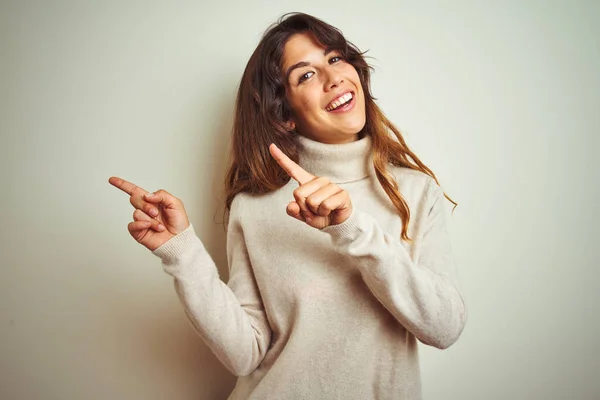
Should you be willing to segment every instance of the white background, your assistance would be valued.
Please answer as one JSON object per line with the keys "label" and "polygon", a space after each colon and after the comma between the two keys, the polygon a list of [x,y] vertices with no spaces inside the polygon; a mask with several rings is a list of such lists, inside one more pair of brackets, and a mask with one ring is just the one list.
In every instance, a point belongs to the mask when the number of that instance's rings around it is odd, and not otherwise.
{"label": "white background", "polygon": [[106,182],[114,174],[151,190],[165,189],[183,199],[197,232],[227,278],[222,219],[223,184],[235,95],[243,70],[264,29],[286,11],[309,12],[340,28],[348,38],[373,58],[373,91],[386,115],[401,129],[416,154],[437,174],[446,192],[460,204],[450,220],[450,231],[469,310],[468,325],[457,343],[446,351],[421,346],[424,399],[600,399],[598,235],[600,169],[596,163],[600,129],[600,3],[591,1],[369,1],[253,2],[226,0],[213,3],[118,1],[1,1],[0,10],[1,239],[0,244],[0,399],[225,399],[235,381],[194,333],[158,260],[129,236],[126,228],[133,211],[127,196]]}

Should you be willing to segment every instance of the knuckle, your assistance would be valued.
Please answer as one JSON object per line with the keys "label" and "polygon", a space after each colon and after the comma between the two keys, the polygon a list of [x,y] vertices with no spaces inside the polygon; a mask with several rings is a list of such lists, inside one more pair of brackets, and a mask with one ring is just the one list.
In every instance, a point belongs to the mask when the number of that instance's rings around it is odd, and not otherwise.
{"label": "knuckle", "polygon": [[174,196],[167,191],[163,189],[159,189],[156,193],[162,195],[166,197],[166,196],[171,197],[176,197]]}
{"label": "knuckle", "polygon": [[317,208],[320,204],[320,202],[318,200],[313,197],[309,197],[306,199],[306,203],[310,206],[314,208]]}
{"label": "knuckle", "polygon": [[171,199],[173,201],[178,202],[182,202],[178,198],[167,191],[163,189],[160,189],[154,192],[154,193],[161,196],[166,199],[167,198]]}
{"label": "knuckle", "polygon": [[332,207],[330,203],[330,200],[326,200],[319,206],[320,210],[327,211],[331,211]]}
{"label": "knuckle", "polygon": [[339,203],[339,199],[337,199],[333,197],[332,197],[328,199],[327,200],[325,204],[326,208],[332,211],[337,207]]}

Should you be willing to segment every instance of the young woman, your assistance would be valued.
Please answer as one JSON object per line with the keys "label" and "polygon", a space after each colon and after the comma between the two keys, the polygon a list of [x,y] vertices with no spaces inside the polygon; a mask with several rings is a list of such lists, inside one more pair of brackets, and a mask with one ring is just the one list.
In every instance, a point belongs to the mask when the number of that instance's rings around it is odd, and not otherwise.
{"label": "young woman", "polygon": [[421,390],[417,341],[443,349],[455,343],[464,328],[467,312],[459,287],[444,218],[444,195],[433,173],[410,151],[400,133],[376,105],[370,92],[369,68],[360,51],[329,24],[305,14],[289,14],[267,30],[248,63],[239,88],[233,132],[232,162],[226,180],[227,206],[229,210],[227,249],[230,277],[227,284],[221,281],[216,267],[189,223],[182,201],[162,189],[152,194],[120,178],[112,177],[110,183],[128,193],[135,210],[128,232],[161,259],[166,272],[174,277],[176,290],[193,326],[223,364],[239,378],[230,399],[419,399]]}

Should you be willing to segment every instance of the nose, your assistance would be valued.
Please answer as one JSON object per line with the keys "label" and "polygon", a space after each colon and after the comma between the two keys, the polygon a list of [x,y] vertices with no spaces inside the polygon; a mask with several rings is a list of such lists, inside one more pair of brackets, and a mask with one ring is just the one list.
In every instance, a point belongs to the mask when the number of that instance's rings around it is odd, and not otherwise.
{"label": "nose", "polygon": [[339,72],[331,68],[327,72],[326,76],[325,87],[325,91],[330,91],[340,86],[344,81]]}

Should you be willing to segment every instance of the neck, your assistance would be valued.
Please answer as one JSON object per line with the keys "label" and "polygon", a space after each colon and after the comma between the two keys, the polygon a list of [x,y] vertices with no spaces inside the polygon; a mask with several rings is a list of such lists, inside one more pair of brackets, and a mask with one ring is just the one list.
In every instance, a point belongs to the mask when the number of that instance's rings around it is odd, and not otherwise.
{"label": "neck", "polygon": [[334,183],[346,183],[362,179],[368,176],[373,170],[372,157],[372,146],[371,137],[367,135],[362,138],[352,142],[341,144],[326,144],[298,135],[297,139],[299,146],[299,165],[311,174],[321,177],[326,177]]}

